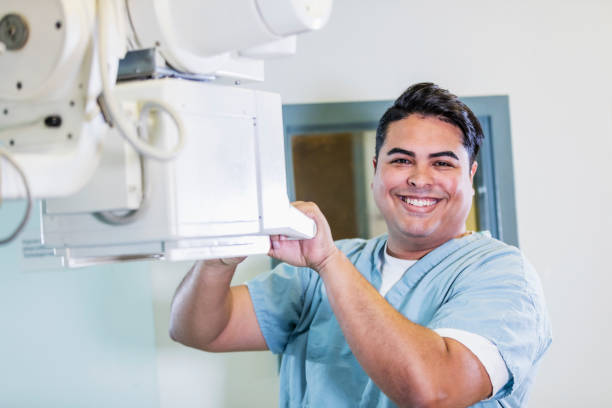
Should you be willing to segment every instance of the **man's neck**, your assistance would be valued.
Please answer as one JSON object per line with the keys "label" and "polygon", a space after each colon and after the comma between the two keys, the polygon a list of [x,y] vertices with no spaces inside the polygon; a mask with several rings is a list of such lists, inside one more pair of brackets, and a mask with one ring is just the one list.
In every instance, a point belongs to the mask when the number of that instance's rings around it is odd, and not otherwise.
{"label": "man's neck", "polygon": [[406,250],[393,245],[390,243],[388,243],[387,248],[387,253],[393,257],[403,259],[417,260],[423,257],[430,252],[435,248],[426,249],[422,250]]}
{"label": "man's neck", "polygon": [[406,238],[402,237],[401,239],[395,238],[390,234],[387,243],[387,253],[395,258],[416,260],[420,259],[438,247],[452,239],[462,237],[471,234],[471,231],[466,231],[464,230],[455,235],[435,241],[431,241],[427,239],[413,238]]}

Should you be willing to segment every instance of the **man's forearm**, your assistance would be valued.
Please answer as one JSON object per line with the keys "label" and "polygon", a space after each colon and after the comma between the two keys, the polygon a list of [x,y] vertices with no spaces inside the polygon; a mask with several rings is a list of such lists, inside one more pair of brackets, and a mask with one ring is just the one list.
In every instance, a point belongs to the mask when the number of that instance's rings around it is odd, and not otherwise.
{"label": "man's forearm", "polygon": [[461,353],[456,353],[456,343],[449,350],[447,340],[442,338],[436,333],[407,319],[389,305],[356,269],[344,255],[340,254],[325,264],[319,272],[325,284],[329,300],[346,339],[353,353],[367,373],[383,392],[400,405],[415,406],[466,406],[476,401],[482,396],[486,397],[486,390],[475,390],[466,397],[466,389],[480,382],[466,374],[474,371],[464,366],[473,362],[461,358]]}
{"label": "man's forearm", "polygon": [[172,304],[170,326],[170,336],[175,340],[189,346],[205,349],[221,333],[228,323],[231,315],[232,303],[230,285],[236,265],[225,265],[220,262],[215,263],[200,261],[194,264],[177,289]]}

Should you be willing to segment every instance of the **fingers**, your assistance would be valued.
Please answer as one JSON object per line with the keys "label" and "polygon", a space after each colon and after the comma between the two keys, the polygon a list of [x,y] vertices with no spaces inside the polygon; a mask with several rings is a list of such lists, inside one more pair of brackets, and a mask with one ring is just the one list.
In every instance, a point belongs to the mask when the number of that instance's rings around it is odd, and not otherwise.
{"label": "fingers", "polygon": [[290,204],[301,211],[307,213],[305,212],[311,213],[320,212],[320,211],[317,205],[313,202],[297,201],[295,201]]}
{"label": "fingers", "polygon": [[296,201],[291,203],[294,207],[307,216],[312,219],[317,223],[318,219],[324,216],[317,205],[313,202]]}
{"label": "fingers", "polygon": [[270,238],[270,250],[268,255],[271,256],[270,254],[273,253],[274,250],[279,249],[281,245],[281,241],[287,241],[288,237],[284,235],[271,235]]}
{"label": "fingers", "polygon": [[321,234],[326,235],[331,235],[328,223],[325,217],[318,206],[313,202],[296,201],[291,203],[294,207],[303,213],[314,221],[316,226],[316,232],[315,237]]}
{"label": "fingers", "polygon": [[270,238],[270,249],[268,255],[269,256],[273,256],[274,250],[278,248],[279,246],[279,235],[271,235]]}
{"label": "fingers", "polygon": [[316,234],[313,238],[292,240],[293,239],[280,235],[274,235],[270,236],[270,247],[269,256],[273,257],[287,263],[297,266],[309,266],[319,264],[319,259],[329,252],[331,248],[335,248],[328,223],[323,214],[315,203],[311,202],[296,201],[291,204],[299,211],[314,221],[316,225]]}

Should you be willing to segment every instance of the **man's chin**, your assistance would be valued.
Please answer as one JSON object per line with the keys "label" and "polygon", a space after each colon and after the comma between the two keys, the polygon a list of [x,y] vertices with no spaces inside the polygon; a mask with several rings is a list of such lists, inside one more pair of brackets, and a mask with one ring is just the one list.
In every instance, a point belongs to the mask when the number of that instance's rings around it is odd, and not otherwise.
{"label": "man's chin", "polygon": [[398,238],[407,243],[418,243],[439,245],[455,237],[453,234],[440,231],[434,227],[426,226],[417,228],[413,227],[403,229],[399,231]]}
{"label": "man's chin", "polygon": [[401,237],[405,239],[424,240],[431,238],[435,231],[430,228],[409,228],[403,229],[400,233]]}

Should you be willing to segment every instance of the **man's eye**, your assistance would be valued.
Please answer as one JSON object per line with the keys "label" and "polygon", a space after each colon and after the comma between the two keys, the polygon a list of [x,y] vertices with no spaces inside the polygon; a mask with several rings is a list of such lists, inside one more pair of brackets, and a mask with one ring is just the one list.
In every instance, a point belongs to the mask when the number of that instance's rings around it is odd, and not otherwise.
{"label": "man's eye", "polygon": [[401,158],[397,158],[393,160],[392,159],[391,163],[404,164],[408,164],[410,163],[409,159]]}
{"label": "man's eye", "polygon": [[435,166],[442,167],[454,167],[451,163],[444,161],[437,161],[436,163],[435,161]]}

